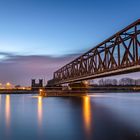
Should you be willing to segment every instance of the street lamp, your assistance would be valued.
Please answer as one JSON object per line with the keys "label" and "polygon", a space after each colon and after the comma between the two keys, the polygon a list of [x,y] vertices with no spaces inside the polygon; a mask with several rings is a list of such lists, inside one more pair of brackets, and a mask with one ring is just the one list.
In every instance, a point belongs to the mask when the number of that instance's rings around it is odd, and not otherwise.
{"label": "street lamp", "polygon": [[8,81],[6,84],[6,88],[9,89],[11,88],[11,85]]}

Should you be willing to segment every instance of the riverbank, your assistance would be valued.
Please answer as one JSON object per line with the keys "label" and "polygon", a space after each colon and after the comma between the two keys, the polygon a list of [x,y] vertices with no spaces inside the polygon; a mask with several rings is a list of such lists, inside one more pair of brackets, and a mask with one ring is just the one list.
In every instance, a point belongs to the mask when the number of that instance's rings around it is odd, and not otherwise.
{"label": "riverbank", "polygon": [[[56,96],[82,96],[87,94],[88,93],[120,93],[118,92],[125,93],[132,93],[136,92],[139,93],[140,91],[140,86],[93,86],[88,88],[76,88],[72,90],[68,90],[68,89],[65,90],[52,88],[50,89],[46,88],[44,89],[47,95],[45,95],[51,97]],[[39,94],[39,91],[38,90],[16,89],[0,89],[0,94]]]}
{"label": "riverbank", "polygon": [[38,91],[29,90],[25,90],[13,89],[1,89],[0,92],[0,94],[38,94]]}

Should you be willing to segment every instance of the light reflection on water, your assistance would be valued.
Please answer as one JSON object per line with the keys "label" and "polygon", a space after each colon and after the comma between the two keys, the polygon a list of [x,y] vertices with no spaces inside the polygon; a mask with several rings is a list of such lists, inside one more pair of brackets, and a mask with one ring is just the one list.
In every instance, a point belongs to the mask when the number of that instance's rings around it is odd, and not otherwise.
{"label": "light reflection on water", "polygon": [[42,117],[43,113],[42,115],[43,110],[42,103],[42,97],[40,95],[38,98],[38,123],[40,128],[42,125]]}
{"label": "light reflection on water", "polygon": [[89,137],[90,137],[91,127],[91,110],[90,97],[88,96],[84,96],[83,99],[83,111],[84,123],[86,132],[88,136]]}
{"label": "light reflection on water", "polygon": [[9,131],[10,125],[10,95],[6,95],[5,102],[5,113],[6,125],[7,131]]}
{"label": "light reflection on water", "polygon": [[[103,139],[112,140],[119,140],[120,137],[125,140],[126,136],[128,137],[131,131],[134,135],[136,131],[131,127],[129,121],[127,128],[123,123],[118,121],[118,119],[127,118],[132,122],[139,121],[140,115],[139,108],[140,104],[138,100],[133,100],[134,98],[140,99],[140,94],[136,94],[131,95],[125,94],[96,94],[91,96],[75,97],[53,97],[43,98],[39,96],[25,95],[0,95],[0,140],[33,140],[31,139],[40,140],[46,140],[59,140],[57,139],[66,140],[105,140]],[[140,123],[134,124],[135,126],[138,125],[140,126]],[[132,101],[129,99],[133,97]],[[130,127],[129,132],[127,129]],[[107,98],[101,98],[105,96]]]}
{"label": "light reflection on water", "polygon": [[123,121],[135,128],[140,129],[140,120],[139,122],[140,114],[140,108],[139,110],[140,102],[140,93],[96,93],[98,94],[89,95],[93,102],[97,104],[105,107],[112,112],[119,118]]}

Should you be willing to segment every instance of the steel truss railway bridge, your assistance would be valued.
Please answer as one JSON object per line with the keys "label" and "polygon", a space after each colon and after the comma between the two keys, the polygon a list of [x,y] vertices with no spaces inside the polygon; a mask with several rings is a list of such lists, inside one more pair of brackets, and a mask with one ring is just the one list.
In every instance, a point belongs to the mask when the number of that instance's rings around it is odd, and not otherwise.
{"label": "steel truss railway bridge", "polygon": [[98,78],[109,76],[124,74],[139,71],[140,69],[140,19],[139,19],[122,30],[118,32],[112,36],[96,46],[87,52],[71,62],[61,68],[55,72],[52,80],[48,81],[48,85],[53,86],[61,85],[62,84],[71,83]]}

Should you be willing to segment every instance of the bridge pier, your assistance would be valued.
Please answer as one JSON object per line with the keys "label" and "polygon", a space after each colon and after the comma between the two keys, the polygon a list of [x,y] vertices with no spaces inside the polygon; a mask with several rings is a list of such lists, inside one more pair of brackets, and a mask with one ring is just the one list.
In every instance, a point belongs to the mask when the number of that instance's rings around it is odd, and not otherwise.
{"label": "bridge pier", "polygon": [[69,83],[68,85],[72,91],[87,91],[89,86],[89,85],[88,81],[80,81],[82,82]]}

